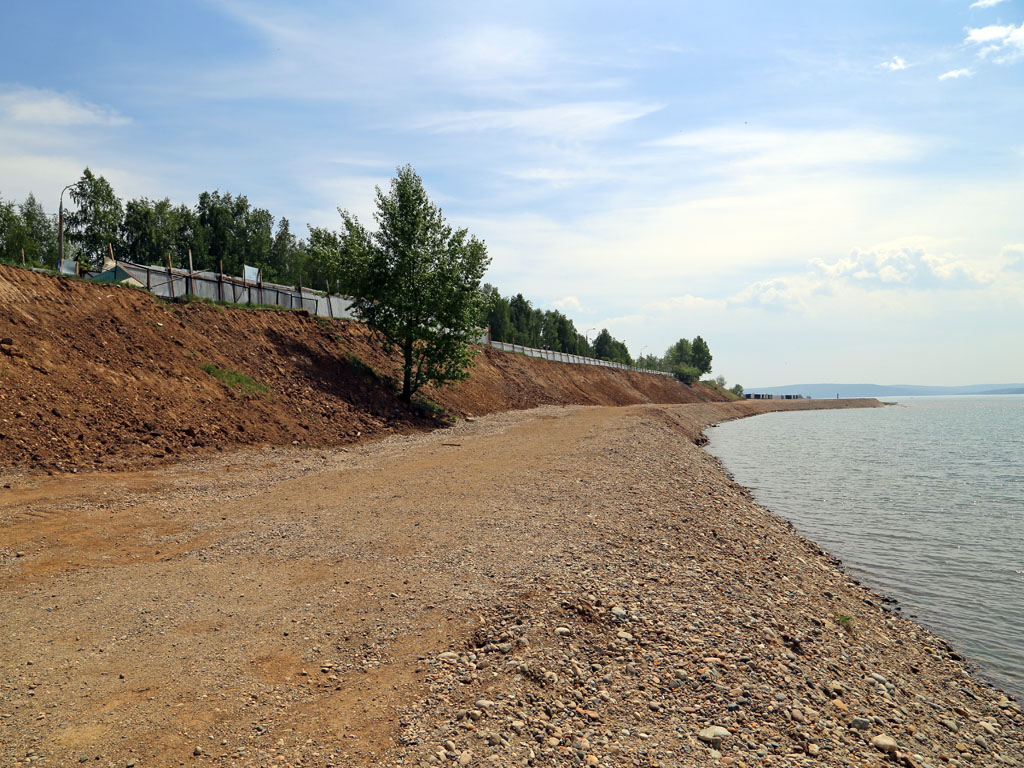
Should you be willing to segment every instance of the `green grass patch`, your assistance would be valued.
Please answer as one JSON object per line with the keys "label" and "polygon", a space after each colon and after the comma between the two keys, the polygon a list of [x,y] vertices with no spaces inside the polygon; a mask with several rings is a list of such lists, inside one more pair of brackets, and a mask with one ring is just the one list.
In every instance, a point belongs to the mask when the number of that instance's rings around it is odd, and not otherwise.
{"label": "green grass patch", "polygon": [[843,614],[838,614],[833,617],[836,624],[837,624],[845,631],[849,634],[854,634],[854,621],[851,616]]}
{"label": "green grass patch", "polygon": [[234,370],[220,367],[212,363],[201,363],[200,368],[230,388],[247,395],[266,395],[271,391],[265,384]]}

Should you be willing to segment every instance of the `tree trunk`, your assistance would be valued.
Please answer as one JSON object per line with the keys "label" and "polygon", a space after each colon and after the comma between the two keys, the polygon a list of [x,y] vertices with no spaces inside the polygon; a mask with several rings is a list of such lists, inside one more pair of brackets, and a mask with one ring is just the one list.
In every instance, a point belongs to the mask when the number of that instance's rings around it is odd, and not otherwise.
{"label": "tree trunk", "polygon": [[411,402],[412,392],[413,343],[410,339],[405,342],[403,349],[403,388],[401,398],[407,402]]}

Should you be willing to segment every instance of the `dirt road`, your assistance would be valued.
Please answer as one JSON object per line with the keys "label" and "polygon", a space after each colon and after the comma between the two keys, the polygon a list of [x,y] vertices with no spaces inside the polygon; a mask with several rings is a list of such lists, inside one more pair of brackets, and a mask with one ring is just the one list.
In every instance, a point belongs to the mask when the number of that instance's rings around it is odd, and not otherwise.
{"label": "dirt road", "polygon": [[[777,402],[612,408],[555,407],[490,416],[455,428],[330,451],[302,448],[243,452],[140,472],[18,481],[0,492],[0,611],[5,634],[0,661],[0,765],[227,765],[703,765],[711,757],[733,765],[790,765],[814,756],[824,764],[881,764],[893,757],[869,739],[888,734],[903,755],[981,766],[997,756],[1015,766],[1021,759],[1021,715],[1015,705],[967,675],[942,642],[892,613],[834,568],[829,558],[751,501],[694,442],[701,428],[723,418],[780,407]],[[730,735],[704,741],[697,734],[713,724]],[[940,715],[958,721],[958,733],[939,723]],[[832,619],[849,616],[855,635]]]}

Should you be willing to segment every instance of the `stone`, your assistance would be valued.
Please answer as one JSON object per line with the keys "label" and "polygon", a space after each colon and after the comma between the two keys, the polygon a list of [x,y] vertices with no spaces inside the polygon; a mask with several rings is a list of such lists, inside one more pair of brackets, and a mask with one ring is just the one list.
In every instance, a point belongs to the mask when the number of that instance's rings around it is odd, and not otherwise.
{"label": "stone", "polygon": [[698,734],[698,739],[703,742],[715,745],[719,744],[722,740],[732,735],[730,731],[723,727],[715,725],[716,726],[710,726],[702,730]]}
{"label": "stone", "polygon": [[866,730],[872,725],[872,721],[866,718],[856,717],[850,723],[850,727],[857,730]]}
{"label": "stone", "polygon": [[959,729],[959,727],[955,720],[949,719],[944,719],[940,721],[942,725],[952,732],[957,732]]}
{"label": "stone", "polygon": [[891,736],[879,734],[871,739],[871,745],[877,749],[887,754],[892,754],[896,752],[898,748],[897,742]]}
{"label": "stone", "polygon": [[472,752],[469,750],[465,750],[459,755],[458,762],[459,766],[467,766],[472,762],[473,756]]}
{"label": "stone", "polygon": [[569,628],[562,626],[555,628],[554,632],[556,636],[567,636],[571,634],[571,630]]}

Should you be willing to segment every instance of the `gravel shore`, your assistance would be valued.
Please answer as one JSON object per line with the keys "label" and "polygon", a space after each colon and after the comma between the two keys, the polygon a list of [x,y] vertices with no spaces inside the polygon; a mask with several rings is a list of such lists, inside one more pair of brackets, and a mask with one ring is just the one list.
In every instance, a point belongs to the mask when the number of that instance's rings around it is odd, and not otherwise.
{"label": "gravel shore", "polygon": [[638,405],[624,408],[549,407],[464,421],[454,428],[329,451],[307,449],[250,451],[141,472],[33,481],[14,477],[0,499],[0,601],[5,627],[0,685],[0,764],[10,765],[433,766],[801,766],[836,765],[973,766],[1024,765],[1024,716],[1019,705],[971,674],[968,665],[941,639],[887,608],[882,598],[845,576],[834,559],[755,503],[699,445],[703,428],[717,421],[779,408],[856,407],[864,402]]}

